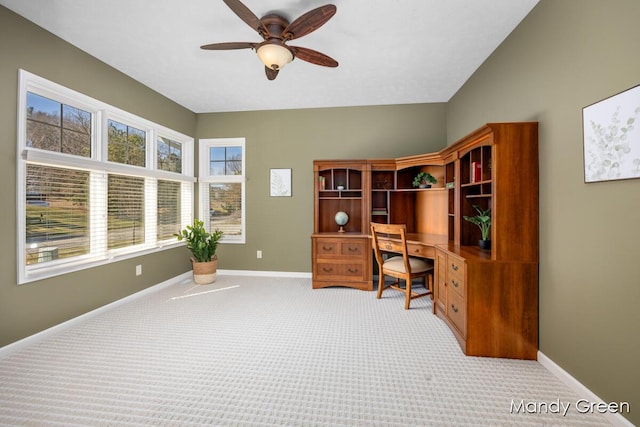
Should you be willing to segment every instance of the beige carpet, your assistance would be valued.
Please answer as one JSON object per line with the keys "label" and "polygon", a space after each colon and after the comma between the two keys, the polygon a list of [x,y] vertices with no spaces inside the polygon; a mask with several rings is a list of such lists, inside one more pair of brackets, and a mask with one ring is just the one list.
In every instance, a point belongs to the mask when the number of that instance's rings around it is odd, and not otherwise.
{"label": "beige carpet", "polygon": [[528,414],[512,410],[512,402],[576,402],[579,398],[537,362],[465,357],[448,328],[431,313],[431,301],[425,298],[412,302],[412,310],[403,310],[403,295],[388,290],[382,300],[376,300],[375,293],[342,288],[311,290],[310,279],[220,276],[214,285],[196,286],[190,281],[170,285],[86,319],[25,348],[5,353],[0,360],[0,426],[412,426],[609,426],[600,415],[580,414],[572,407],[565,416],[557,413]]}

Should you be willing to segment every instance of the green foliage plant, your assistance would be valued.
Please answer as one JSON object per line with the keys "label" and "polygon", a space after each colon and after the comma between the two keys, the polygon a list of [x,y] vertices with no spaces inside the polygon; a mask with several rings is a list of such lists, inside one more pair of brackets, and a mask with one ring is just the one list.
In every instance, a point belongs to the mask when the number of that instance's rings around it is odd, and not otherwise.
{"label": "green foliage plant", "polygon": [[489,240],[489,232],[491,224],[491,207],[484,210],[477,205],[472,206],[479,214],[475,216],[465,216],[463,217],[465,220],[477,225],[481,229],[482,240]]}
{"label": "green foliage plant", "polygon": [[419,172],[415,177],[413,181],[413,186],[415,187],[419,187],[421,183],[424,184],[433,184],[437,183],[437,179],[434,176],[427,172]]}
{"label": "green foliage plant", "polygon": [[204,227],[204,222],[195,218],[193,225],[187,225],[186,228],[173,235],[180,241],[185,240],[187,248],[191,251],[193,258],[196,262],[208,262],[215,258],[217,246],[223,234],[222,230],[217,229],[212,233],[208,233]]}

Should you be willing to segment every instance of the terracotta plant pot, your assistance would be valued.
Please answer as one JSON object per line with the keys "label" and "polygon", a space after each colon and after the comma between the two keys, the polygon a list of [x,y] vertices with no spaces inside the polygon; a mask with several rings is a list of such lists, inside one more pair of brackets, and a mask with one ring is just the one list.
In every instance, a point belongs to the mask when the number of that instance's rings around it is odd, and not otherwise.
{"label": "terracotta plant pot", "polygon": [[204,285],[214,283],[216,278],[217,266],[218,261],[216,255],[211,261],[207,262],[197,262],[192,257],[193,278],[195,283],[200,285]]}

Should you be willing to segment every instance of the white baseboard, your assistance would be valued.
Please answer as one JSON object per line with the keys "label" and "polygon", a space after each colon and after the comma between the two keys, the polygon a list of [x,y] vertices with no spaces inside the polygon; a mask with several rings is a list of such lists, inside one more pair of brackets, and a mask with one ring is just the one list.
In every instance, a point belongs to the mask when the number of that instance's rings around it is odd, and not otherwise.
{"label": "white baseboard", "polygon": [[83,314],[51,327],[35,334],[29,336],[0,348],[0,358],[20,350],[41,340],[89,318],[114,307],[148,294],[162,289],[166,287],[192,278],[192,272],[188,271],[178,276],[176,276],[158,284],[154,285],[115,301]]}
{"label": "white baseboard", "polygon": [[293,272],[271,271],[264,271],[242,270],[234,270],[218,269],[217,272],[222,275],[243,276],[251,276],[274,277],[297,278],[312,278],[312,273],[308,272]]}
{"label": "white baseboard", "polygon": [[[570,388],[579,395],[580,399],[585,399],[591,402],[605,402],[594,393],[540,351],[538,351],[537,358],[538,362]],[[631,422],[618,413],[607,412],[602,414],[604,418],[614,426],[625,427],[636,427]]]}

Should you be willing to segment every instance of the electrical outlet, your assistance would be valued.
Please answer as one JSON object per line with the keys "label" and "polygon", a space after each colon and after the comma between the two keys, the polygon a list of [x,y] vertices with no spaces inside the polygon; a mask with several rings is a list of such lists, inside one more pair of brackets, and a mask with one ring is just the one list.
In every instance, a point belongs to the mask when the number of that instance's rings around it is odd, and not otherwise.
{"label": "electrical outlet", "polygon": [[257,258],[260,259],[262,258],[262,250],[257,250]]}
{"label": "electrical outlet", "polygon": [[142,265],[136,265],[136,276],[140,276],[142,273]]}

